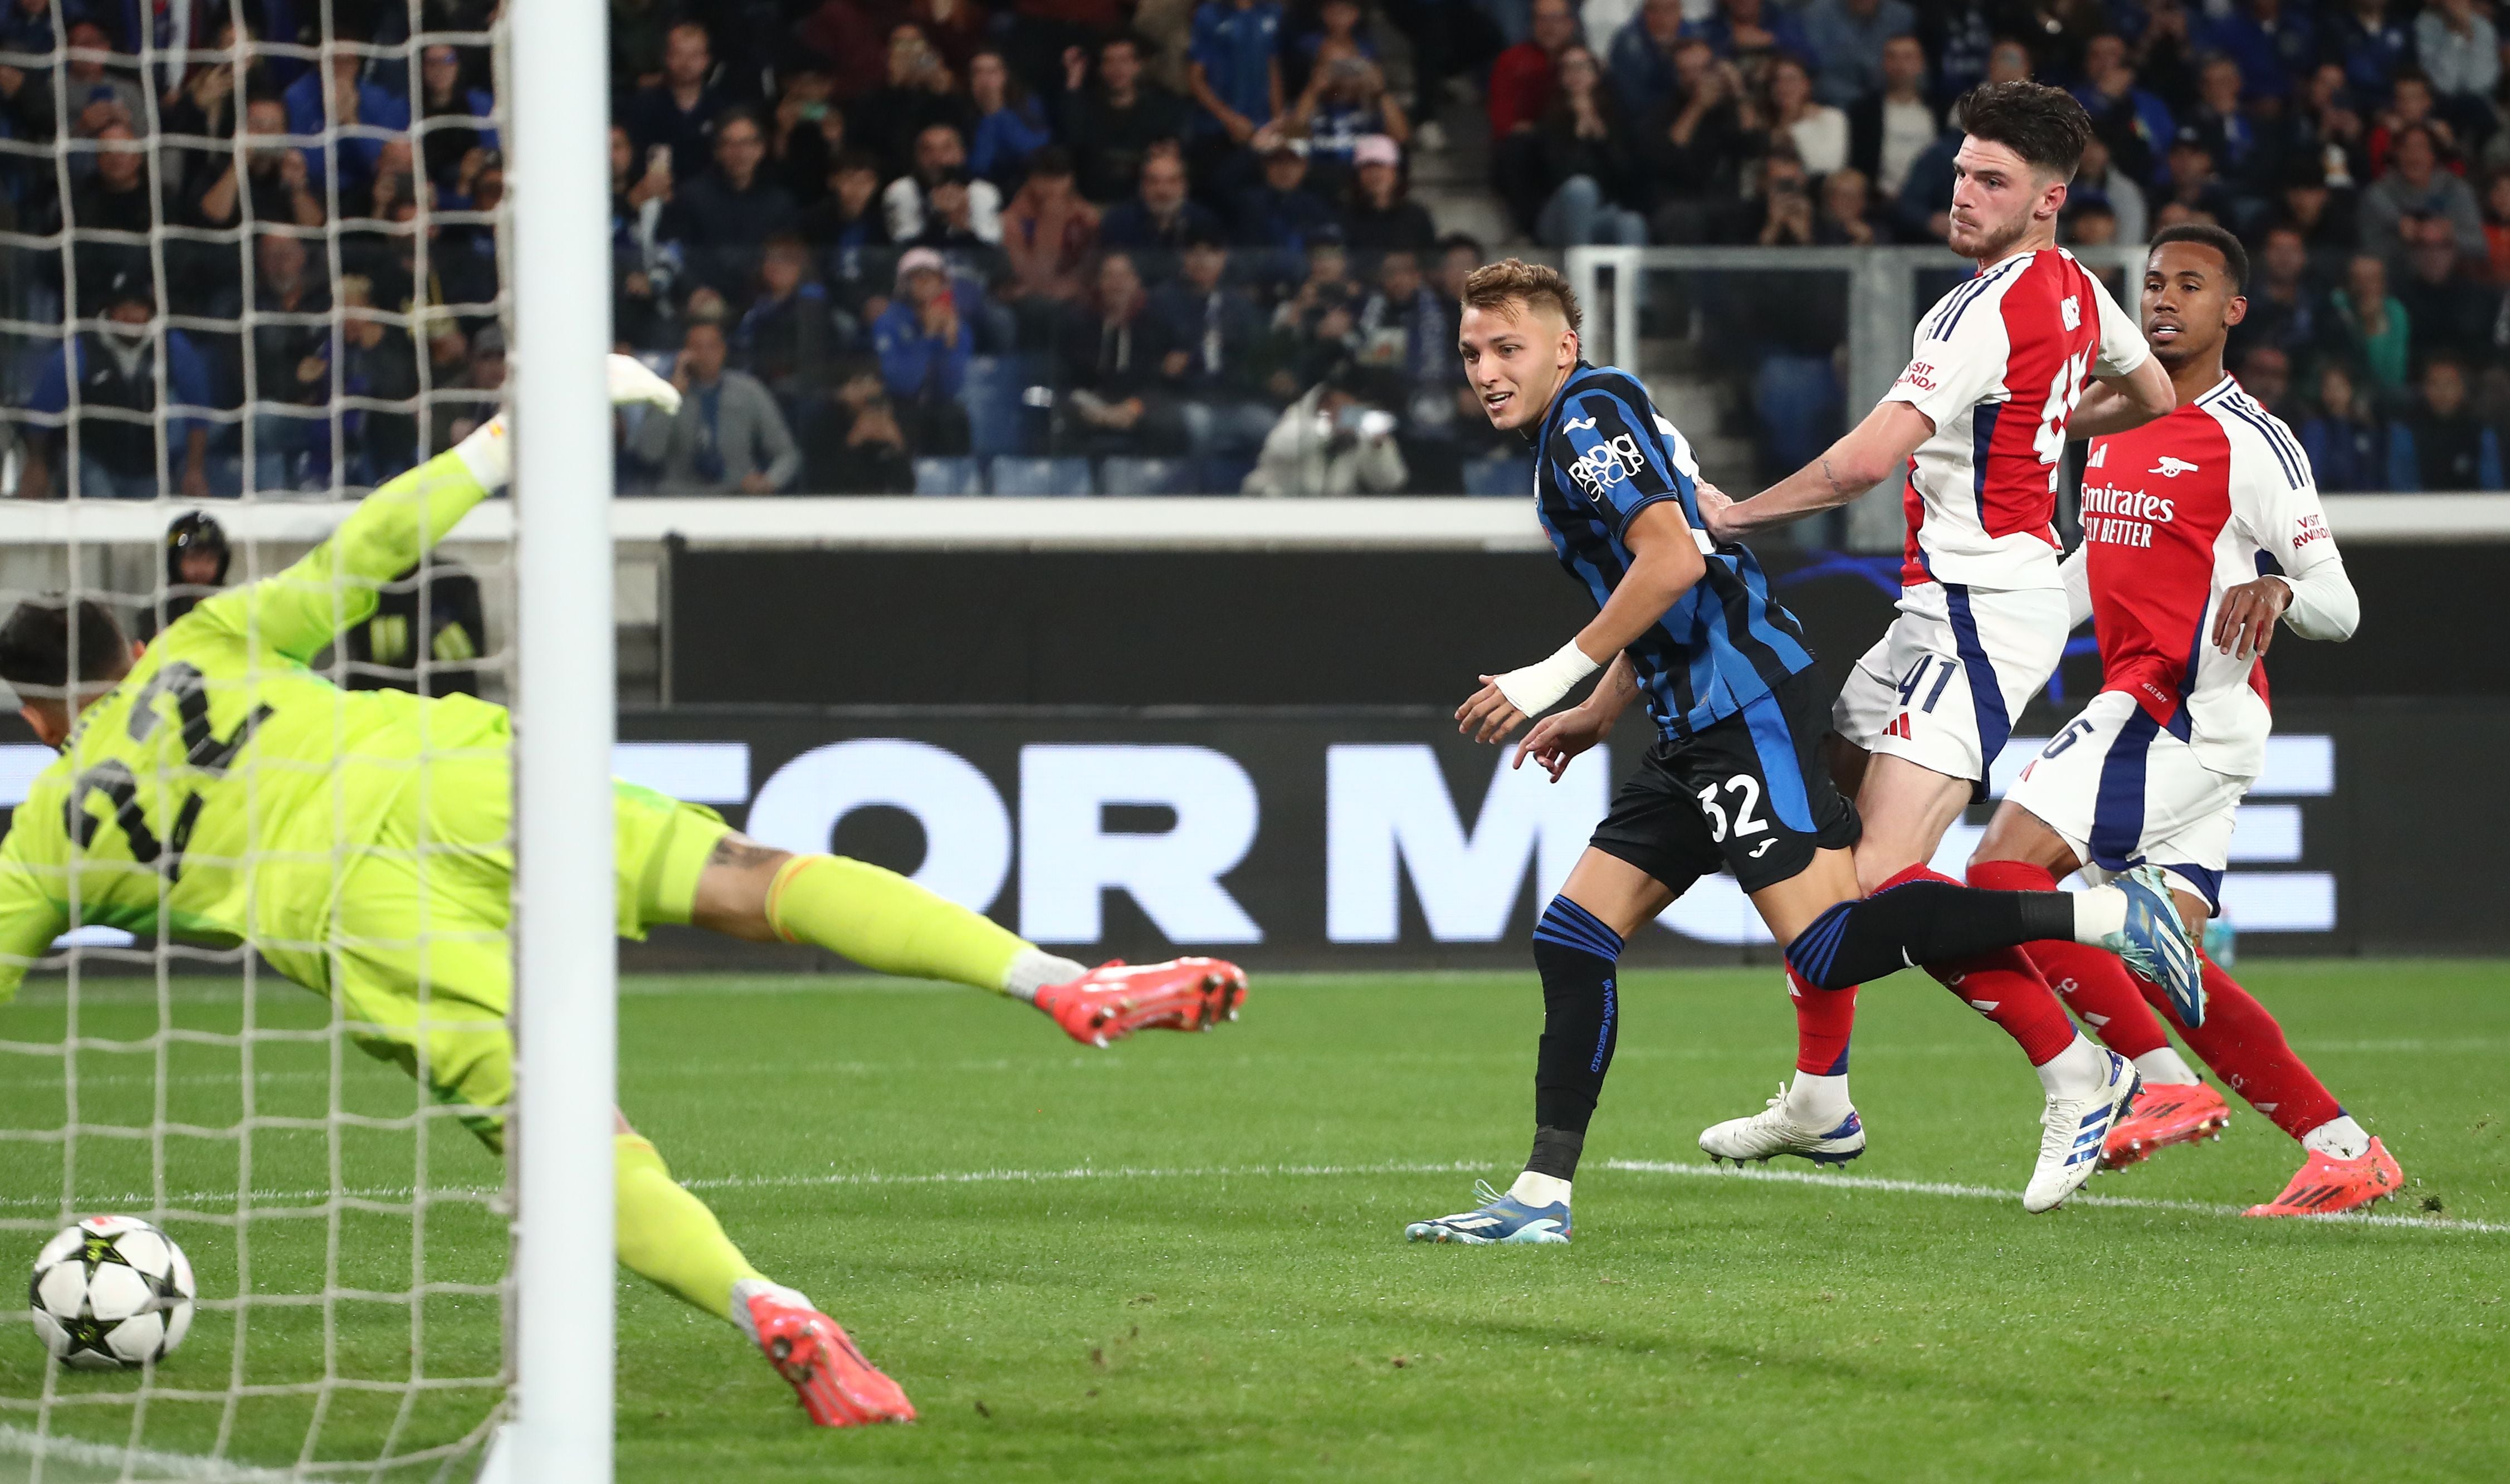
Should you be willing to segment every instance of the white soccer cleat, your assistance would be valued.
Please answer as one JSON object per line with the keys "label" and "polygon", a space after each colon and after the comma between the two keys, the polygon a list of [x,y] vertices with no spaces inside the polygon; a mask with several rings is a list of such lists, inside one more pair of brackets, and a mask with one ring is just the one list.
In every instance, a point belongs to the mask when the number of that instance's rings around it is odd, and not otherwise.
{"label": "white soccer cleat", "polygon": [[668,381],[658,375],[633,357],[615,353],[607,356],[607,378],[609,398],[613,404],[649,403],[667,413],[676,413],[683,400],[682,394]]}
{"label": "white soccer cleat", "polygon": [[1777,1155],[1801,1156],[1818,1164],[1843,1164],[1864,1153],[1866,1138],[1858,1117],[1851,1107],[1844,1121],[1825,1131],[1795,1123],[1787,1114],[1784,1086],[1761,1113],[1714,1124],[1700,1134],[1699,1145],[1715,1162],[1756,1161],[1765,1163]]}
{"label": "white soccer cleat", "polygon": [[2042,1118],[2043,1137],[2035,1167],[2022,1199],[2026,1210],[2036,1214],[2056,1208],[2079,1189],[2098,1167],[2108,1134],[2114,1122],[2125,1117],[2129,1105],[2142,1084],[2131,1063],[2114,1053],[2103,1050],[2107,1063],[2104,1083],[2086,1097],[2048,1097]]}

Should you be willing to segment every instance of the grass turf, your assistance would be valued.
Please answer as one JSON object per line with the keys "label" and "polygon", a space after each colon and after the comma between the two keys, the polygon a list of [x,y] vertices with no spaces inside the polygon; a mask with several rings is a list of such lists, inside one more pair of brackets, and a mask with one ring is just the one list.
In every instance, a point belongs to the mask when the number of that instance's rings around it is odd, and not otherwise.
{"label": "grass turf", "polygon": [[[1503,1182],[1524,1151],[1539,999],[1530,975],[1259,977],[1245,1021],[1204,1038],[1148,1035],[1104,1053],[1082,1050],[1019,1008],[963,991],[874,980],[704,978],[633,980],[623,1002],[623,1096],[630,1113],[765,1271],[813,1292],[916,1397],[920,1427],[818,1433],[735,1334],[634,1279],[622,1279],[620,1472],[622,1479],[1309,1479],[1585,1477],[2496,1479],[2510,1473],[2499,1367],[2510,1333],[2510,1232],[2242,1220],[2220,1209],[2272,1197],[2299,1162],[2295,1145],[2239,1106],[2227,1139],[2096,1180],[2094,1193],[2143,1201],[2026,1217],[2017,1199],[2036,1144],[2036,1088],[2003,1038],[1916,974],[1867,989],[1855,1050],[1858,1098],[1875,1142],[1848,1178],[1994,1188],[1997,1198],[1610,1167],[1606,1160],[1704,1166],[1692,1141],[1705,1122],[1756,1109],[1787,1068],[1790,1022],[1774,973],[1631,973],[1617,1063],[1589,1150],[1573,1247],[1479,1249],[1406,1245],[1403,1222],[1464,1207],[1474,1173]],[[2402,1159],[2411,1190],[2382,1211],[2433,1222],[2510,1223],[2500,1071],[2510,1036],[2510,967],[2492,963],[2258,962],[2243,973],[2336,1091]],[[255,1220],[249,1255],[260,1291],[337,1285],[406,1287],[414,1266],[405,1216],[348,1216],[334,1256],[319,1218]],[[408,1307],[351,1301],[332,1313],[333,1375],[406,1376]],[[324,1375],[321,1309],[254,1310],[247,1380],[284,1385]],[[489,1211],[462,1201],[431,1208],[424,1271],[434,1280],[492,1278],[503,1251]],[[494,1370],[494,1304],[456,1294],[426,1305],[434,1373]],[[330,1050],[320,1042],[268,1044],[256,1061],[259,1111],[321,1113]],[[278,1393],[236,1408],[228,1452],[273,1465],[301,1456],[314,1398]],[[234,1112],[234,1052],[183,1045],[169,1059],[168,1117],[209,1123]],[[90,1050],[78,1059],[85,1117],[145,1121],[152,1058]],[[408,1133],[354,1129],[342,1142],[342,1184],[389,1204],[412,1177]],[[0,1143],[0,1215],[33,1224],[62,1180],[57,1146]],[[399,1396],[339,1392],[323,1419],[316,1457],[372,1457]],[[282,1129],[255,1138],[256,1191],[327,1188],[323,1137]],[[57,1126],[64,1094],[57,1065],[8,1058],[0,1127]],[[210,1311],[158,1385],[216,1390],[229,1377],[233,1318]],[[81,1138],[80,1192],[148,1191],[149,1143]],[[198,1453],[216,1441],[218,1403],[157,1400],[141,1433],[151,1448]],[[153,991],[100,987],[81,1004],[85,1036],[143,1035],[162,1014]],[[232,1145],[168,1140],[169,1189],[234,1189]],[[431,1139],[430,1185],[487,1188],[499,1172],[452,1124]],[[227,1227],[172,1222],[213,1295],[234,1292],[239,1245]],[[348,1052],[341,1102],[351,1112],[408,1112],[406,1083]],[[402,1418],[400,1446],[459,1435],[482,1399],[457,1390]],[[39,1395],[45,1369],[24,1332],[0,1337],[0,1396]],[[122,1442],[131,1409],[73,1401],[53,1411],[55,1431]],[[162,1009],[171,1024],[235,1028],[234,996],[188,986]],[[35,985],[5,1025],[18,1045],[60,1035],[61,996]],[[262,996],[256,1023],[319,1025],[320,1005],[284,988]],[[60,1377],[61,1395],[122,1398],[133,1379]]]}

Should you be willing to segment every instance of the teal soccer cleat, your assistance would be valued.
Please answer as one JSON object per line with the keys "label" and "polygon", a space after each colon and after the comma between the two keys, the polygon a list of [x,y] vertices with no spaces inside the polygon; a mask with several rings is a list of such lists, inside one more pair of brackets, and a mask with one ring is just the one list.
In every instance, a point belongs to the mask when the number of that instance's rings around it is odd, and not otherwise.
{"label": "teal soccer cleat", "polygon": [[1475,1210],[1411,1224],[1404,1232],[1408,1240],[1471,1244],[1522,1243],[1568,1243],[1571,1238],[1571,1210],[1565,1201],[1535,1207],[1494,1189],[1485,1181],[1476,1181],[1474,1195],[1484,1203]]}

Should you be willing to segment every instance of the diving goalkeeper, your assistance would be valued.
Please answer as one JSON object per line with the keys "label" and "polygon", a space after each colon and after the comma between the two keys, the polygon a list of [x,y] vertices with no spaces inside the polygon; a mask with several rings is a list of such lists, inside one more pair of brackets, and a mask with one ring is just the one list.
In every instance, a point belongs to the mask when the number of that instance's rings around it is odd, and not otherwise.
{"label": "diving goalkeeper", "polygon": [[[307,667],[312,657],[376,609],[377,592],[512,475],[512,450],[502,418],[365,499],[324,543],[278,576],[207,598],[144,649],[129,642],[103,605],[50,598],[22,602],[0,627],[0,667],[37,735],[63,754],[35,780],[0,847],[0,1004],[66,928],[90,924],[227,946],[247,943],[292,980],[333,999],[361,1047],[405,1068],[498,1152],[513,1088],[509,713],[471,697],[341,690]],[[710,812],[622,781],[615,786],[617,919],[621,935],[640,938],[654,923],[690,923],[740,938],[814,943],[881,972],[954,980],[1033,1003],[1078,1040],[1098,1045],[1150,1026],[1198,1030],[1234,1015],[1245,979],[1234,966],[1207,959],[1085,970],[886,870],[850,859],[769,849],[734,832]],[[738,1327],[763,1350],[819,1426],[912,1420],[911,1403],[806,1296],[763,1277],[622,1117],[616,1137],[618,1255],[628,1267]],[[676,406],[678,394],[630,359],[610,358],[612,400]]]}

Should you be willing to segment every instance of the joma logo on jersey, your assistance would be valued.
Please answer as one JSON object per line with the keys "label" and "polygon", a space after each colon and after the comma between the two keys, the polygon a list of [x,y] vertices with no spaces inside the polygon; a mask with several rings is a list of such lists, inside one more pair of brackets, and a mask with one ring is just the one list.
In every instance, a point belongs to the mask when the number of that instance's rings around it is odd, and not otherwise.
{"label": "joma logo on jersey", "polygon": [[1577,483],[1591,495],[1631,476],[1647,465],[1633,435],[1624,434],[1588,450],[1569,467],[1569,472]]}
{"label": "joma logo on jersey", "polygon": [[2174,478],[2183,474],[2198,472],[2197,464],[2162,454],[2153,469],[2148,472]]}

